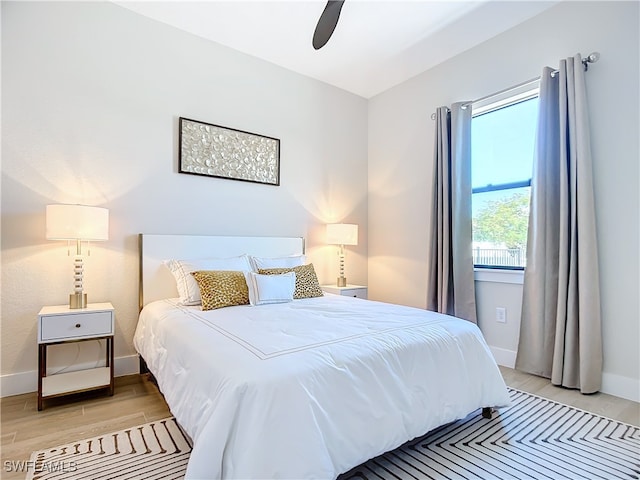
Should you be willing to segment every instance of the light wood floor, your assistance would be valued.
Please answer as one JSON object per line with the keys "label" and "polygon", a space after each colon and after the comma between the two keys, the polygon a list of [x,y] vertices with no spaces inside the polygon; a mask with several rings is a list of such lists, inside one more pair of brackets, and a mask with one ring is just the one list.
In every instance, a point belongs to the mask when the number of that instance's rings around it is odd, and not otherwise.
{"label": "light wood floor", "polygon": [[589,395],[582,395],[577,391],[554,386],[547,379],[524,373],[505,367],[499,367],[507,385],[513,388],[576,407],[580,409],[636,426],[640,426],[640,403],[635,402],[603,393],[597,393]]}
{"label": "light wood floor", "polygon": [[[36,394],[32,393],[0,399],[2,466],[0,477],[4,479],[24,479],[25,472],[8,472],[6,461],[25,461],[29,459],[31,452],[137,425],[170,416],[170,412],[162,396],[146,375],[132,375],[117,378],[115,393],[113,398],[96,392],[48,400],[42,412],[37,411]],[[575,391],[556,387],[550,384],[548,380],[501,367],[502,374],[509,386],[630,424],[640,426],[640,404],[605,394],[583,395]]]}

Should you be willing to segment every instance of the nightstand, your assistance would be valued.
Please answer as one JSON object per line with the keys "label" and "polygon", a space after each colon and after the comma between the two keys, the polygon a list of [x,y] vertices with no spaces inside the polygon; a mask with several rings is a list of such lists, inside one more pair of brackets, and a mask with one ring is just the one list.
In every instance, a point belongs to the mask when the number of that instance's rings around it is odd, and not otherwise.
{"label": "nightstand", "polygon": [[[70,309],[68,305],[43,307],[38,315],[38,345],[39,349],[38,386],[38,410],[42,410],[44,399],[97,389],[108,388],[111,396],[114,392],[114,351],[113,347],[114,329],[114,309],[111,303],[95,303],[81,309]],[[101,340],[105,339],[106,343],[105,354],[105,366],[54,374],[47,376],[47,348],[52,345],[76,342]]]}
{"label": "nightstand", "polygon": [[358,285],[349,285],[344,287],[340,287],[333,285],[324,285],[321,287],[324,292],[329,293],[335,294],[343,296],[349,296],[363,299],[367,299],[367,287]]}

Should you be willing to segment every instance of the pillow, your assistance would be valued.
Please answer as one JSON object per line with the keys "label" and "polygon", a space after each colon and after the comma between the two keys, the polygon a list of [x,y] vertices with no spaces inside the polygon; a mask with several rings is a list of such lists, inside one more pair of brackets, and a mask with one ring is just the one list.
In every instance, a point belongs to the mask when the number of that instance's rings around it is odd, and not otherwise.
{"label": "pillow", "polygon": [[309,298],[323,296],[322,290],[320,286],[312,263],[307,265],[297,266],[289,268],[279,268],[259,269],[257,273],[270,275],[290,272],[294,272],[296,276],[295,284],[294,299]]}
{"label": "pillow", "polygon": [[163,263],[167,266],[174,276],[182,305],[197,305],[201,303],[200,291],[197,282],[190,273],[195,271],[214,270],[239,271],[251,271],[252,269],[247,255],[242,256],[226,258],[211,258],[184,260],[165,260]]}
{"label": "pillow", "polygon": [[247,283],[245,279],[244,272],[238,271],[196,271],[190,273],[195,279],[199,287],[202,301],[202,310],[210,310],[224,307],[249,304],[249,300]]}
{"label": "pillow", "polygon": [[274,257],[260,257],[250,256],[249,258],[254,270],[276,268],[289,268],[304,265],[306,260],[305,255],[292,255],[294,256]]}
{"label": "pillow", "polygon": [[277,303],[284,303],[292,301],[295,288],[296,278],[296,274],[291,272],[275,275],[269,275],[259,274],[255,272],[245,272],[245,276],[248,287],[249,301],[251,305],[259,305]]}

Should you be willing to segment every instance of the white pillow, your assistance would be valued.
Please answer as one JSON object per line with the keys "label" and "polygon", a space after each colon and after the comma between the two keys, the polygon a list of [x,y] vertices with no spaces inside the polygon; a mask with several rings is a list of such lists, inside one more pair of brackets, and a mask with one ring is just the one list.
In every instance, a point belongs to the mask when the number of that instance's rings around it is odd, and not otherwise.
{"label": "white pillow", "polygon": [[259,274],[255,272],[245,272],[249,294],[249,301],[251,305],[258,305],[278,303],[284,303],[292,301],[295,288],[295,282],[296,276],[294,272],[290,272],[276,275],[269,275]]}
{"label": "white pillow", "polygon": [[306,259],[305,255],[292,255],[294,256],[274,257],[261,257],[251,256],[249,257],[254,271],[261,269],[280,268],[289,268],[303,265],[306,263]]}
{"label": "white pillow", "polygon": [[197,305],[201,304],[201,299],[199,287],[191,272],[205,270],[218,270],[247,272],[252,270],[247,254],[242,256],[226,258],[208,258],[202,259],[180,260],[171,259],[162,262],[167,266],[174,276],[182,305]]}

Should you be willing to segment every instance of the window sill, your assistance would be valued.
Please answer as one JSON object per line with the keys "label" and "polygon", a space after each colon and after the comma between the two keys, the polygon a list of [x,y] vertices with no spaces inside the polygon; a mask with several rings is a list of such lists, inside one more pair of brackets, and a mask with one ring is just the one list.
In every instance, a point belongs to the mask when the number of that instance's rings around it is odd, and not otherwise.
{"label": "window sill", "polygon": [[475,281],[484,282],[518,284],[523,284],[524,274],[524,270],[508,270],[484,268],[474,268],[474,277]]}

